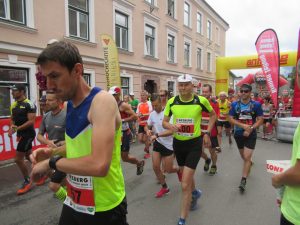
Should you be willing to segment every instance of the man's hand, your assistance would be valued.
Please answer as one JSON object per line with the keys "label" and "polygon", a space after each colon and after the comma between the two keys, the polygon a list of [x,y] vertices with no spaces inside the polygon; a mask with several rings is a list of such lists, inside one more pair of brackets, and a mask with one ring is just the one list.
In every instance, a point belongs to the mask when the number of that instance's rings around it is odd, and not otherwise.
{"label": "man's hand", "polygon": [[206,134],[206,136],[204,133],[203,140],[203,144],[205,148],[207,148],[211,147],[211,143],[210,136]]}
{"label": "man's hand", "polygon": [[176,132],[180,131],[181,127],[181,125],[177,124],[171,124],[170,128],[174,134],[174,132]]}
{"label": "man's hand", "polygon": [[39,181],[41,177],[48,173],[50,171],[49,164],[49,160],[47,159],[45,160],[44,160],[34,165],[32,169],[31,176],[31,180],[35,182]]}
{"label": "man's hand", "polygon": [[12,137],[12,136],[17,130],[17,126],[15,125],[11,125],[11,126],[8,132],[8,136],[11,137]]}
{"label": "man's hand", "polygon": [[34,167],[36,163],[38,163],[46,159],[50,158],[52,154],[52,150],[49,148],[39,148],[32,152],[31,156],[30,154],[30,159]]}
{"label": "man's hand", "polygon": [[49,148],[54,148],[58,147],[54,142],[57,140],[48,140],[48,143],[47,144]]}
{"label": "man's hand", "polygon": [[153,136],[152,135],[152,131],[151,130],[147,130],[146,135],[149,137]]}
{"label": "man's hand", "polygon": [[283,185],[279,182],[280,175],[281,174],[277,175],[276,175],[272,177],[272,186],[275,188],[279,188]]}

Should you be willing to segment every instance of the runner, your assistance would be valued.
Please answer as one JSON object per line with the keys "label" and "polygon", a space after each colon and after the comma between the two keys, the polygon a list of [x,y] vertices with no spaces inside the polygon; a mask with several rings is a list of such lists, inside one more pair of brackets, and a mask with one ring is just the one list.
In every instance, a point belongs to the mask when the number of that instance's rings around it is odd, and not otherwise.
{"label": "runner", "polygon": [[[138,104],[139,104],[139,102],[134,96],[134,92],[131,92],[130,95],[129,103],[131,106],[133,111],[136,113]],[[129,122],[130,128],[132,132],[133,137],[132,138],[132,143],[135,143],[136,142],[137,130],[137,121],[132,121],[130,123]]]}
{"label": "runner", "polygon": [[218,140],[219,146],[217,147],[216,148],[218,152],[221,152],[222,137],[223,127],[225,127],[226,136],[228,136],[229,140],[229,144],[232,144],[231,133],[231,124],[230,124],[228,119],[228,115],[230,108],[230,102],[228,101],[226,92],[220,92],[219,94],[218,105],[219,103],[220,114],[217,121],[218,136]]}
{"label": "runner", "polygon": [[[210,140],[210,133],[213,127],[213,123],[216,119],[216,115],[209,102],[207,99],[201,96],[197,96],[193,94],[193,86],[192,81],[193,79],[190,75],[186,74],[178,77],[178,83],[179,95],[170,99],[167,103],[164,113],[163,128],[172,130],[174,133],[173,146],[176,159],[182,173],[182,180],[181,184],[182,188],[182,197],[180,215],[178,225],[183,225],[188,215],[189,209],[194,210],[197,206],[197,201],[201,195],[201,191],[196,189],[195,188],[195,183],[194,176],[196,168],[201,156],[202,148],[202,141],[205,147],[209,147],[211,145]],[[200,126],[201,122],[201,115],[202,111],[208,111],[210,117],[207,132],[202,139]],[[173,116],[173,124],[169,123],[171,116]]]}
{"label": "runner", "polygon": [[151,142],[154,141],[152,158],[153,168],[157,178],[162,186],[159,192],[156,193],[156,197],[158,198],[162,197],[170,192],[170,190],[166,182],[166,178],[161,168],[163,162],[164,171],[168,173],[175,173],[177,172],[179,180],[181,180],[181,176],[178,167],[174,166],[173,161],[174,161],[173,152],[173,139],[172,134],[174,133],[170,130],[167,130],[162,127],[162,123],[164,115],[164,109],[162,106],[162,100],[160,96],[156,94],[152,94],[151,99],[152,106],[154,110],[151,112],[147,122],[147,126],[145,126],[145,131],[150,139]]}
{"label": "runner", "polygon": [[36,106],[25,96],[26,90],[26,86],[22,84],[15,84],[11,89],[13,97],[15,101],[10,107],[11,115],[11,119],[9,132],[9,136],[12,137],[12,134],[16,132],[17,134],[17,141],[18,143],[16,151],[15,162],[20,170],[24,178],[21,188],[17,192],[18,195],[24,194],[30,190],[32,184],[29,176],[29,172],[25,163],[24,157],[29,160],[29,156],[32,150],[32,142],[34,139],[36,134],[35,133],[34,126],[36,115]]}
{"label": "runner", "polygon": [[[210,171],[209,168],[210,163],[210,159],[205,161],[204,170],[205,171],[209,171],[209,175],[215,175],[217,171],[217,160],[216,147],[218,147],[219,146],[217,137],[218,131],[217,133],[216,120],[212,129],[210,138],[211,142],[211,145],[212,146],[208,147],[211,157],[212,165],[210,169]],[[202,95],[209,100],[210,104],[214,110],[217,115],[217,117],[220,113],[218,102],[212,99],[211,97],[212,93],[212,89],[211,85],[207,84],[204,84],[202,88]],[[203,110],[202,114],[201,127],[201,133],[204,134],[208,131],[207,130],[209,122],[209,114]],[[204,150],[203,148],[203,152],[204,154]]]}
{"label": "runner", "polygon": [[263,113],[262,108],[260,103],[252,100],[250,96],[252,88],[250,84],[243,84],[240,89],[241,99],[231,104],[231,108],[229,114],[229,120],[234,126],[234,137],[242,159],[244,162],[243,164],[242,177],[239,188],[241,192],[244,192],[246,187],[247,178],[250,172],[251,167],[254,162],[251,161],[254,149],[256,144],[257,134],[256,128],[260,126],[263,122]]}
{"label": "runner", "polygon": [[264,122],[263,123],[263,137],[261,138],[266,139],[267,137],[265,136],[270,133],[269,130],[270,126],[272,126],[272,113],[273,115],[272,105],[270,103],[270,97],[265,97],[264,100],[264,104],[262,106]]}
{"label": "runner", "polygon": [[[57,98],[55,94],[51,92],[47,92],[46,99],[46,107],[49,111],[44,115],[38,132],[37,139],[40,143],[45,144],[50,148],[56,148],[65,144],[65,135],[66,115],[66,111],[61,109],[60,106],[63,102]],[[55,194],[55,195],[59,200],[64,201],[67,194],[65,188],[62,187],[61,184],[64,180],[66,176],[66,174],[57,170],[51,175],[51,180],[48,186],[50,190],[52,190]],[[48,177],[47,175],[46,175],[40,181],[37,185],[43,185]],[[48,139],[44,136],[47,132]]]}
{"label": "runner", "polygon": [[[108,225],[126,225],[127,203],[126,204],[124,181],[120,161],[121,119],[115,99],[108,93],[96,87],[91,89],[85,81],[83,77],[84,72],[82,59],[76,46],[66,41],[62,41],[52,44],[42,51],[38,58],[37,62],[41,67],[42,72],[47,78],[47,87],[63,100],[69,100],[67,107],[66,128],[66,159],[59,155],[52,156],[50,159],[44,160],[38,163],[33,167],[32,176],[34,180],[41,174],[46,173],[51,169],[57,170],[67,173],[67,189],[68,195],[65,201],[59,223],[59,225],[68,225],[72,224],[85,225],[103,224]],[[43,155],[44,151],[39,153]]]}
{"label": "runner", "polygon": [[152,106],[150,102],[148,100],[148,94],[146,91],[142,91],[141,94],[141,101],[138,105],[137,108],[137,112],[136,112],[139,118],[138,119],[139,126],[138,131],[138,135],[139,141],[145,144],[144,151],[145,152],[144,157],[146,159],[151,157],[149,149],[150,147],[150,143],[146,134],[144,130],[144,126],[147,125],[147,121],[151,112],[152,112]]}
{"label": "runner", "polygon": [[135,164],[137,168],[137,172],[135,173],[140,176],[143,172],[143,170],[145,162],[144,160],[139,160],[129,154],[130,149],[131,131],[129,127],[129,122],[132,121],[136,121],[137,117],[137,116],[131,108],[131,106],[120,99],[121,94],[121,90],[118,86],[114,86],[110,88],[109,93],[113,95],[117,102],[122,121],[122,139],[121,152],[121,156],[123,161],[128,163]]}

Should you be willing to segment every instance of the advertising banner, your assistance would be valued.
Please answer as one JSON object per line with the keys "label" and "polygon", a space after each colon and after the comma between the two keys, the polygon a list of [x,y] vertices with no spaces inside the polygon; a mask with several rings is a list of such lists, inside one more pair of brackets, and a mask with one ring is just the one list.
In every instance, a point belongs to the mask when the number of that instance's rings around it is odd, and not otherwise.
{"label": "advertising banner", "polygon": [[[10,119],[0,119],[0,161],[14,158],[18,142],[17,142],[16,138],[16,134],[15,132],[11,138],[8,136],[8,132],[10,124]],[[39,127],[42,120],[42,116],[37,116],[36,118],[34,127],[36,131],[36,135],[38,133]],[[37,141],[36,137],[32,143],[33,149],[34,150],[38,148],[43,147],[46,145],[41,145],[41,143]]]}
{"label": "advertising banner", "polygon": [[118,50],[115,43],[113,39],[110,35],[103,34],[102,36],[101,34],[101,39],[103,47],[104,53],[104,66],[106,79],[107,83],[107,87],[108,89],[113,86],[117,86],[120,87],[121,85],[120,72],[118,56]]}
{"label": "advertising banner", "polygon": [[267,160],[266,162],[267,172],[271,173],[272,174],[277,174],[281,173],[285,171],[289,168],[290,168],[291,165],[289,164],[291,163],[290,160]]}
{"label": "advertising banner", "polygon": [[[300,117],[300,90],[297,84],[297,82],[295,82],[294,91],[294,102],[292,114],[293,117]],[[299,72],[300,74],[300,30],[299,28],[298,44],[298,48],[296,68],[296,76],[295,81],[297,81],[300,77]]]}
{"label": "advertising banner", "polygon": [[277,108],[278,104],[278,99],[279,79],[279,75],[280,69],[279,65],[280,61],[279,54],[279,50],[278,39],[275,31],[271,29],[267,29],[261,33],[255,43],[258,56],[261,62],[262,69],[265,76],[268,89],[271,95],[271,97],[276,108]]}

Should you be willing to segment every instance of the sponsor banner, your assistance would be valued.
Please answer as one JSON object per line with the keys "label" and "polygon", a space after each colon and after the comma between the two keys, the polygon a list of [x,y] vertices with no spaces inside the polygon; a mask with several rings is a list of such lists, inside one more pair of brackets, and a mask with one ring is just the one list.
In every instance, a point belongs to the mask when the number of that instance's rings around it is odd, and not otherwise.
{"label": "sponsor banner", "polygon": [[105,74],[107,82],[107,87],[108,89],[113,86],[118,86],[119,88],[121,84],[120,73],[119,63],[118,56],[118,50],[115,43],[113,39],[110,35],[103,34],[102,36],[101,34],[101,39],[103,47],[104,55],[104,66]]}
{"label": "sponsor banner", "polygon": [[279,70],[280,69],[279,64],[279,48],[277,36],[275,31],[271,29],[267,29],[261,33],[255,43],[258,54],[258,56],[261,62],[261,66],[266,79],[267,86],[272,98],[275,107],[279,106],[278,105]]}
{"label": "sponsor banner", "polygon": [[299,72],[300,74],[300,30],[299,28],[298,45],[298,50],[296,64],[296,75],[294,89],[294,102],[292,114],[293,117],[299,117],[300,115],[300,89],[297,84],[298,79],[300,79]]}
{"label": "sponsor banner", "polygon": [[289,164],[291,163],[290,160],[266,160],[266,164],[267,172],[274,174],[279,174],[285,171],[290,168],[291,165]]}
{"label": "sponsor banner", "polygon": [[[10,124],[10,120],[9,118],[7,119],[0,119],[0,161],[14,158],[16,151],[17,145],[18,143],[16,139],[16,134],[15,132],[11,138],[8,135],[9,128]],[[42,116],[37,116],[35,122],[34,127],[37,135],[39,128],[40,124],[42,120]],[[44,145],[43,145],[35,138],[33,142],[32,141],[33,150],[37,149],[38,148],[46,146]]]}

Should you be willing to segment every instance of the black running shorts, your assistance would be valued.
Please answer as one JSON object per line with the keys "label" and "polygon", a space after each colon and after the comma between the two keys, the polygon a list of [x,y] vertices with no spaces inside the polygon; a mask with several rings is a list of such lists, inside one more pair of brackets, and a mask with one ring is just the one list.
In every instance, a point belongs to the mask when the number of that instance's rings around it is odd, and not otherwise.
{"label": "black running shorts", "polygon": [[167,148],[163,145],[159,143],[159,142],[155,140],[155,142],[153,144],[153,151],[160,153],[163,157],[172,155],[174,152],[171,150]]}
{"label": "black running shorts", "polygon": [[249,149],[250,149],[254,150],[256,145],[256,143],[257,135],[252,135],[248,137],[242,136],[240,136],[234,135],[234,138],[236,142],[238,149],[243,149],[245,147]]}
{"label": "black running shorts", "polygon": [[231,127],[231,123],[230,125],[229,121],[217,121],[216,125],[217,125],[218,128],[219,126],[222,127],[224,126],[226,128],[230,128]]}
{"label": "black running shorts", "polygon": [[200,159],[202,151],[202,138],[201,136],[190,140],[182,141],[178,140],[174,138],[173,141],[173,145],[174,151],[178,165],[181,167],[185,166],[195,170]]}
{"label": "black running shorts", "polygon": [[124,152],[129,152],[130,148],[130,141],[132,137],[130,129],[129,129],[125,131],[122,131],[122,140],[121,151]]}
{"label": "black running shorts", "polygon": [[144,125],[139,125],[138,130],[138,134],[142,133],[145,134],[146,134],[144,130]]}
{"label": "black running shorts", "polygon": [[17,147],[17,149],[15,149],[19,152],[24,152],[24,153],[31,150],[32,148],[32,142],[34,139],[34,137],[28,137],[24,136],[26,137],[19,137],[19,141]]}
{"label": "black running shorts", "polygon": [[70,207],[64,204],[63,207],[59,222],[59,225],[99,225],[103,224],[108,225],[128,225],[126,216],[127,214],[127,202],[125,197],[124,199],[119,205],[114,208],[110,210],[101,212],[97,212],[93,215],[83,213],[75,211]]}

